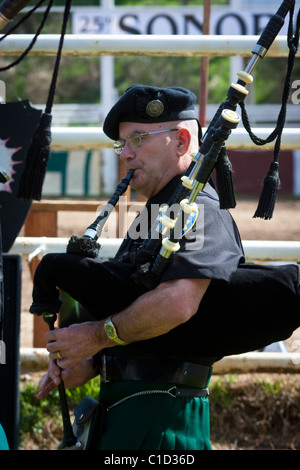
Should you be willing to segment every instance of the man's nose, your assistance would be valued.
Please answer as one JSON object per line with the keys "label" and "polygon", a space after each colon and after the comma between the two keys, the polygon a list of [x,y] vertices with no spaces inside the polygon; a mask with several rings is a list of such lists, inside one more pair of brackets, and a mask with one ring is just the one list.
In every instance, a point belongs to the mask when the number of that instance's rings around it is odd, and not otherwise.
{"label": "man's nose", "polygon": [[123,149],[120,155],[120,159],[124,162],[131,160],[135,157],[135,153],[134,149],[129,146],[127,142]]}

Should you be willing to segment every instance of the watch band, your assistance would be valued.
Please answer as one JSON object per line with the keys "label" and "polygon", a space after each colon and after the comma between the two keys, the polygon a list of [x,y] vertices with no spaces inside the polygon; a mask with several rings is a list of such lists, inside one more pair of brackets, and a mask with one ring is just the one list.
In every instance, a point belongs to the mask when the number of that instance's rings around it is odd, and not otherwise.
{"label": "watch band", "polygon": [[129,344],[129,343],[124,341],[119,338],[117,333],[116,328],[113,322],[112,321],[112,315],[111,315],[105,320],[104,325],[104,330],[108,338],[113,341],[119,345],[123,345],[124,346]]}

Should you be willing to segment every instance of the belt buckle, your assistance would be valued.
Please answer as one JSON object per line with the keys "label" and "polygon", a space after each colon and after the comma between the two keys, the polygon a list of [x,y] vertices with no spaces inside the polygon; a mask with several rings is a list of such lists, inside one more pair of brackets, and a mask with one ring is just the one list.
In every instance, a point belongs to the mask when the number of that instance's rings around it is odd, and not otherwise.
{"label": "belt buckle", "polygon": [[110,382],[110,375],[109,371],[110,357],[109,357],[104,354],[102,354],[101,357],[101,370],[100,374],[101,380],[102,382],[106,383]]}

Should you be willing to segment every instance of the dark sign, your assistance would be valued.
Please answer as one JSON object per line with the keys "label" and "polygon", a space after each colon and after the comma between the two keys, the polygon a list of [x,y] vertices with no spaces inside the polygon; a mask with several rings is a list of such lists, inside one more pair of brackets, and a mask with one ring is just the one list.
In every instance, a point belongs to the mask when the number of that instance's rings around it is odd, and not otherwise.
{"label": "dark sign", "polygon": [[31,203],[30,201],[24,201],[17,199],[18,186],[24,167],[27,151],[40,118],[42,111],[33,108],[28,100],[24,100],[17,102],[4,104],[0,105],[0,166],[8,175],[9,181],[0,184],[0,223],[2,231],[2,247],[4,253],[9,251],[20,231],[26,219]]}

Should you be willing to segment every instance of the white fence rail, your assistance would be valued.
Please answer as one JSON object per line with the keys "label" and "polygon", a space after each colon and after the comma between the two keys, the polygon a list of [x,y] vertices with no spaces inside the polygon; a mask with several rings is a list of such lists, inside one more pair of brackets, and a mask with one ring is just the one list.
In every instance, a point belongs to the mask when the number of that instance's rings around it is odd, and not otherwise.
{"label": "white fence rail", "polygon": [[[213,367],[214,374],[239,373],[263,372],[274,373],[282,372],[287,373],[299,373],[300,369],[300,353],[262,352],[253,352],[232,356],[228,356],[215,363]],[[24,370],[45,370],[48,368],[49,354],[47,350],[42,348],[20,348],[20,356],[21,368]]]}
{"label": "white fence rail", "polygon": [[[266,261],[287,261],[292,262],[300,260],[300,241],[258,241],[244,240],[243,244],[247,260]],[[42,237],[17,237],[9,253],[20,254],[25,257],[42,256],[47,253],[52,252],[65,252],[68,242],[68,238]],[[123,239],[115,238],[104,238],[99,240],[101,247],[101,258],[106,259],[114,256]]]}
{"label": "white fence rail", "polygon": [[[237,35],[211,35],[207,36],[203,35],[98,35],[79,35],[74,34],[65,36],[62,54],[66,56],[89,56],[98,57],[107,55],[114,56],[134,55],[147,56],[183,56],[187,57],[198,56],[237,56],[252,57],[251,51],[260,37],[252,35],[243,36]],[[21,34],[15,35],[11,34],[1,42],[0,55],[19,55],[27,48],[33,38],[33,35]],[[40,35],[29,54],[33,56],[56,56],[60,35],[54,34]],[[277,36],[268,52],[268,57],[288,57],[288,51],[286,36]],[[300,56],[299,50],[296,57]]]}
{"label": "white fence rail", "polygon": [[[51,149],[88,149],[111,148],[113,143],[104,133],[102,127],[65,127],[52,127],[52,140]],[[247,132],[244,128],[238,128],[233,130],[226,144],[226,149],[258,149],[257,145],[252,142]],[[281,150],[295,150],[300,148],[300,130],[295,128],[285,128],[282,134],[281,145]],[[265,128],[253,128],[252,131],[260,138],[265,139],[271,133],[271,129]],[[259,148],[261,150],[268,150],[274,148],[274,141]],[[202,130],[205,132],[205,128]]]}

